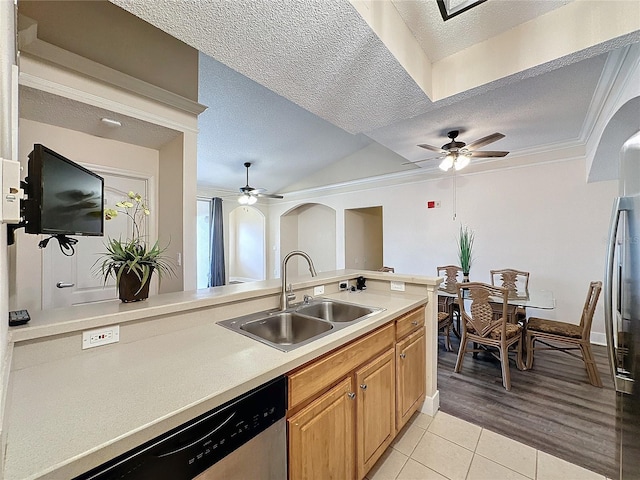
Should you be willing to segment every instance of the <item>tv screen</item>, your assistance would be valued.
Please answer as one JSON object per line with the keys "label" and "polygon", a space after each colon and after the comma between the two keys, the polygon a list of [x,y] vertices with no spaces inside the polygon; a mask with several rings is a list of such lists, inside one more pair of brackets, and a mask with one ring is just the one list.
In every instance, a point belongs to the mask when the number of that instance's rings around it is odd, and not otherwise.
{"label": "tv screen", "polygon": [[33,234],[69,235],[79,235],[102,236],[104,225],[103,207],[104,185],[103,178],[48,148],[40,144],[36,144],[29,156],[27,184],[28,197],[25,210],[25,232]]}

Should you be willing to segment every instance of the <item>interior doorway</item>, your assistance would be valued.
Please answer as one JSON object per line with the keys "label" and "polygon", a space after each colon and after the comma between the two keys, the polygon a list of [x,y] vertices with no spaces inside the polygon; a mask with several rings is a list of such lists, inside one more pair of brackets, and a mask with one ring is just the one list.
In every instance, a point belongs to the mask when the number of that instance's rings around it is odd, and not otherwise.
{"label": "interior doorway", "polygon": [[370,207],[345,210],[345,268],[351,269],[379,270],[383,265],[383,213],[382,206]]}
{"label": "interior doorway", "polygon": [[266,258],[265,217],[258,209],[248,206],[239,206],[229,213],[229,252],[228,256],[229,274],[229,283],[238,283],[262,280],[266,279]]}

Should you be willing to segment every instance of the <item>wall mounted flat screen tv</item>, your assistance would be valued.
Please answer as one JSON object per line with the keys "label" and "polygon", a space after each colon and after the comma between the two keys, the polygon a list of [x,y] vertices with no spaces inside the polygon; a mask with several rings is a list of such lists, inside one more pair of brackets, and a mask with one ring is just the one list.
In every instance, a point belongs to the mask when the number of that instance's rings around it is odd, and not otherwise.
{"label": "wall mounted flat screen tv", "polygon": [[104,179],[98,175],[40,144],[35,144],[33,150],[29,155],[27,185],[28,198],[25,204],[25,232],[33,234],[103,236],[104,227],[103,207],[104,203]]}

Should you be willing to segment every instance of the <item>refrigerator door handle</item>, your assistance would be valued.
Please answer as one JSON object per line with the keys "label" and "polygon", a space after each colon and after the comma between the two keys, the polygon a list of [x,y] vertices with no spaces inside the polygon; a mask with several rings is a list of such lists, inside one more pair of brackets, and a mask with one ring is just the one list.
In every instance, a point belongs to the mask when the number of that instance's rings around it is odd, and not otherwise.
{"label": "refrigerator door handle", "polygon": [[605,330],[607,342],[609,363],[615,388],[617,392],[626,393],[631,394],[633,387],[634,380],[624,374],[628,372],[618,370],[614,338],[613,317],[613,280],[615,256],[615,248],[620,216],[621,212],[630,210],[632,205],[631,197],[619,197],[615,199],[613,209],[607,245],[607,259],[605,269],[604,285],[605,315]]}

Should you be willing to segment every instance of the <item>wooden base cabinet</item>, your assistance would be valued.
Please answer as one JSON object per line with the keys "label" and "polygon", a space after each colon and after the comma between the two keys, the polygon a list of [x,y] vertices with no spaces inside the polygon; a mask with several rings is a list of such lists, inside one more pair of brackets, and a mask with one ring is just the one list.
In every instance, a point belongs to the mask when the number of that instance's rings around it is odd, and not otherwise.
{"label": "wooden base cabinet", "polygon": [[426,381],[424,321],[425,307],[420,307],[399,317],[388,324],[289,373],[288,436],[289,480],[361,480],[389,446],[400,429],[417,409],[425,397]]}
{"label": "wooden base cabinet", "polygon": [[357,402],[356,425],[357,434],[356,438],[357,458],[357,478],[362,479],[389,446],[395,436],[395,374],[394,349],[392,348],[355,372],[357,390],[356,398]]}
{"label": "wooden base cabinet", "polygon": [[348,480],[354,478],[355,469],[353,456],[355,435],[354,434],[355,398],[352,378],[348,377],[299,412],[288,419],[289,447],[289,479],[320,480]]}
{"label": "wooden base cabinet", "polygon": [[403,427],[424,400],[426,393],[426,346],[424,328],[422,328],[396,343],[397,396],[396,403],[397,407],[396,422],[398,431]]}

